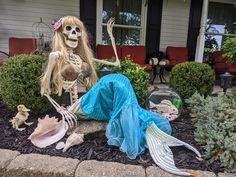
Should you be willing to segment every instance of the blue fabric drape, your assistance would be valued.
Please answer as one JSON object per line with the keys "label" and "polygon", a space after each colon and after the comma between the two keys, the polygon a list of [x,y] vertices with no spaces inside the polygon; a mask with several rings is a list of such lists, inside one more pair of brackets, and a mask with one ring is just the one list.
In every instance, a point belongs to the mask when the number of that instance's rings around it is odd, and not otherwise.
{"label": "blue fabric drape", "polygon": [[101,78],[98,83],[89,90],[82,98],[80,104],[82,110],[85,115],[93,119],[98,120],[104,120],[108,121],[108,125],[106,129],[106,136],[108,139],[108,144],[118,146],[120,150],[126,153],[130,159],[134,159],[140,154],[144,151],[146,142],[145,135],[145,129],[149,126],[154,122],[161,130],[171,135],[171,127],[168,120],[159,115],[150,112],[140,107],[137,100],[136,96],[132,87],[129,80],[125,76],[118,74],[110,74]]}

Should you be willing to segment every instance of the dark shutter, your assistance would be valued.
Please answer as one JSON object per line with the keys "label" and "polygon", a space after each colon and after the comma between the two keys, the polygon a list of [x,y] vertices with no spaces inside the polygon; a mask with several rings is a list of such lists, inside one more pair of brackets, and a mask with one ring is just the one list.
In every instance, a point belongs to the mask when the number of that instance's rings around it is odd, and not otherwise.
{"label": "dark shutter", "polygon": [[81,21],[83,21],[86,27],[88,32],[89,40],[91,46],[94,51],[95,51],[96,45],[96,0],[80,0],[80,17]]}
{"label": "dark shutter", "polygon": [[200,28],[201,14],[203,2],[203,0],[191,0],[191,6],[190,11],[189,24],[188,35],[187,46],[189,50],[189,54],[190,60],[195,60],[195,55],[197,40],[197,36],[198,38]]}
{"label": "dark shutter", "polygon": [[147,58],[148,58],[153,55],[159,51],[160,37],[161,24],[162,14],[162,10],[163,0],[149,0],[148,3],[147,23],[146,30],[146,40]]}

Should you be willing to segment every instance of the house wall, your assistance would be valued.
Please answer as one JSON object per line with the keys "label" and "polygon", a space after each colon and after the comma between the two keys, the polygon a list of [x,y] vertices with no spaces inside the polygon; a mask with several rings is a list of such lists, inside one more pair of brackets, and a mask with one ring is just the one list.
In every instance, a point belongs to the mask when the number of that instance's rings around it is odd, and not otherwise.
{"label": "house wall", "polygon": [[167,46],[171,46],[186,47],[187,43],[189,17],[191,0],[163,0],[163,7],[162,16],[161,29],[160,46],[160,50],[165,52]]}
{"label": "house wall", "polygon": [[79,8],[80,0],[0,0],[0,51],[8,52],[8,37],[32,37],[33,33],[33,29],[32,24],[39,21],[41,16],[44,22],[50,25],[54,20],[58,20],[61,16],[70,15],[79,16]]}

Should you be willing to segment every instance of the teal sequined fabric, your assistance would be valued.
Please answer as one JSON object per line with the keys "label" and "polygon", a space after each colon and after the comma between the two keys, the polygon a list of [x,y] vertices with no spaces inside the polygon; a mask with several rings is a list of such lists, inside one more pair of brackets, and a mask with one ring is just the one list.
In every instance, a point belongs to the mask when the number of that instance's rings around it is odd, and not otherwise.
{"label": "teal sequined fabric", "polygon": [[118,146],[120,150],[126,153],[130,159],[134,159],[140,154],[144,152],[145,148],[146,141],[145,132],[147,127],[154,123],[163,131],[169,134],[171,133],[171,127],[168,120],[159,115],[152,113],[140,107],[137,100],[136,96],[132,87],[129,80],[125,76],[118,74],[110,74],[101,78],[98,83],[91,88],[81,99],[80,103],[80,107],[85,115],[92,119],[99,120],[104,120],[108,121],[108,125],[106,129],[106,136],[108,139],[108,144]]}

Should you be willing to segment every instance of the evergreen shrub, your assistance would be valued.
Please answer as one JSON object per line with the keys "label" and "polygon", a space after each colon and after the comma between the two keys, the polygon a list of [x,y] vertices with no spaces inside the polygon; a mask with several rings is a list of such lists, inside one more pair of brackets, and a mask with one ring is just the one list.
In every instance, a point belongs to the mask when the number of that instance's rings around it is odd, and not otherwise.
{"label": "evergreen shrub", "polygon": [[176,65],[172,70],[170,74],[170,87],[176,90],[179,95],[180,95],[182,99],[186,99],[188,98],[196,92],[197,92],[201,94],[206,95],[210,94],[213,90],[213,89],[215,82],[215,74],[213,70],[209,65],[201,63],[195,62],[184,62],[186,63],[181,63]]}
{"label": "evergreen shrub", "polygon": [[203,156],[211,162],[215,161],[219,161],[226,171],[231,172],[236,172],[236,101],[230,96],[224,95],[223,93],[216,96],[208,96],[205,98],[196,92],[193,96],[186,100],[186,102],[189,106],[191,110],[193,119],[195,123],[196,128],[194,136],[195,136],[195,139],[200,146],[202,146],[205,151]]}
{"label": "evergreen shrub", "polygon": [[43,70],[42,69],[43,64],[47,61],[46,57],[35,55],[18,55],[7,59],[4,63],[0,68],[0,95],[7,106],[14,109],[20,104],[23,104],[30,109],[35,112],[45,112],[51,108],[51,105],[47,98],[40,95],[40,87],[39,80]]}

